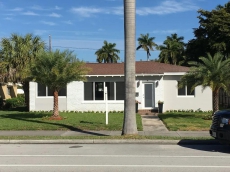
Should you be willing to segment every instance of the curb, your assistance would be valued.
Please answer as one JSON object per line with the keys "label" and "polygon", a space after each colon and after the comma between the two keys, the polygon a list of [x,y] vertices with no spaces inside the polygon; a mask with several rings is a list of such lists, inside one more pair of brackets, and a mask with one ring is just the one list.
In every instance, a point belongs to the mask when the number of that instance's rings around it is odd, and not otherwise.
{"label": "curb", "polygon": [[80,140],[74,139],[72,140],[0,140],[0,144],[152,144],[171,145],[217,145],[220,143],[216,140],[130,140],[126,139],[128,140],[105,139],[93,139],[87,140],[89,139],[84,140]]}

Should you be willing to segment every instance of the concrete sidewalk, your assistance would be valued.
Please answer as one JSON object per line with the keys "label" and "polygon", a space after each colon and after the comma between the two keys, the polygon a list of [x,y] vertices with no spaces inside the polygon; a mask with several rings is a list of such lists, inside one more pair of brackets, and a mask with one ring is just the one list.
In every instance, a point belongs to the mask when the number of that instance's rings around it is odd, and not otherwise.
{"label": "concrete sidewalk", "polygon": [[[29,130],[31,131],[25,130],[27,131],[0,131],[0,136],[121,136],[121,131],[57,131],[41,130],[37,131]],[[160,131],[139,131],[138,133],[139,135],[152,136],[159,136],[178,137],[193,137],[197,138],[202,137],[210,137],[209,132],[207,131],[166,131],[164,132]]]}
{"label": "concrete sidewalk", "polygon": [[[178,140],[150,139],[93,139],[67,139],[49,140],[51,139],[43,140],[17,140],[11,139],[5,140],[7,139],[0,140],[0,144],[149,144],[172,145],[213,145],[220,144],[215,140],[210,138],[208,131],[169,131],[165,132],[143,131],[139,131],[138,134],[148,136],[165,136],[178,137]],[[0,131],[0,136],[64,136],[117,136],[121,136],[121,131]],[[197,138],[196,140],[192,139],[184,139],[181,137],[190,137]],[[199,140],[199,138],[207,138],[207,140]]]}

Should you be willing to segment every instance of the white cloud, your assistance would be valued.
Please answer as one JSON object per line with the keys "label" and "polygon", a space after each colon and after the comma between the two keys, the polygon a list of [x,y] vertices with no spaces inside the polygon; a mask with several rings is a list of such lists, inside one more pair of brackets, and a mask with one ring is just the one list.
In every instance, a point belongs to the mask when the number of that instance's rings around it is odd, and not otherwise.
{"label": "white cloud", "polygon": [[64,21],[62,22],[70,25],[74,24],[69,20],[68,21]]}
{"label": "white cloud", "polygon": [[84,7],[80,7],[78,8],[73,8],[70,10],[74,13],[84,17],[89,17],[93,15],[93,14],[102,13],[103,13],[102,9],[98,8]]}
{"label": "white cloud", "polygon": [[104,29],[100,28],[97,30],[100,32],[104,31]]}
{"label": "white cloud", "polygon": [[176,33],[179,31],[177,30],[156,30],[152,31],[152,33],[157,34],[169,34]]}
{"label": "white cloud", "polygon": [[55,6],[55,10],[60,10],[61,8],[59,6]]}
{"label": "white cloud", "polygon": [[40,15],[31,11],[28,11],[21,14],[26,15],[33,16],[37,16]]}
{"label": "white cloud", "polygon": [[40,6],[36,5],[35,5],[31,7],[31,9],[36,10],[46,10]]}
{"label": "white cloud", "polygon": [[[151,7],[145,7],[137,8],[136,11],[137,15],[143,16],[150,15],[160,15],[176,13],[181,12],[190,11],[199,9],[199,7],[197,6],[189,0],[185,1],[181,1],[179,2],[175,0],[166,0],[162,2],[157,6]],[[93,16],[97,14],[108,14],[119,15],[123,15],[123,6],[120,6],[116,7],[105,8],[89,7],[76,7],[71,9],[71,12],[83,17],[89,17]]]}
{"label": "white cloud", "polygon": [[105,9],[100,8],[90,7],[82,7],[72,8],[71,11],[72,12],[83,17],[90,17],[95,15],[96,14],[110,14],[119,15],[123,15],[123,6],[118,6],[120,7],[103,8]]}
{"label": "white cloud", "polygon": [[3,19],[7,20],[12,20],[12,18],[10,17],[7,17]]}
{"label": "white cloud", "polygon": [[52,13],[48,15],[48,16],[52,17],[56,17],[57,18],[61,17],[61,15],[56,13]]}
{"label": "white cloud", "polygon": [[112,10],[112,14],[119,15],[123,15],[124,14],[124,10],[123,6],[119,6],[121,7],[113,7]]}
{"label": "white cloud", "polygon": [[7,11],[11,11],[18,12],[23,11],[23,8],[17,7],[16,8],[10,9]]}
{"label": "white cloud", "polygon": [[34,34],[37,35],[42,35],[48,32],[45,30],[34,30]]}
{"label": "white cloud", "polygon": [[41,23],[44,23],[42,24],[53,26],[57,24],[53,22],[41,21]]}
{"label": "white cloud", "polygon": [[159,5],[154,7],[146,7],[138,8],[136,11],[137,14],[142,16],[146,15],[150,15],[154,14],[161,15],[175,13],[188,11],[197,10],[199,7],[189,1],[183,1],[179,2],[174,0],[166,0]]}

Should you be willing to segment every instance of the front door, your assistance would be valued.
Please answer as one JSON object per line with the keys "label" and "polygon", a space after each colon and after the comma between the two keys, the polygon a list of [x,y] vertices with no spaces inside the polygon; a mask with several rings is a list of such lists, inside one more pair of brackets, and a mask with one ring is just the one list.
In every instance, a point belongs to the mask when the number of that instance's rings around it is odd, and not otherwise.
{"label": "front door", "polygon": [[155,105],[154,98],[154,83],[144,83],[144,107],[147,108],[154,108],[154,103]]}

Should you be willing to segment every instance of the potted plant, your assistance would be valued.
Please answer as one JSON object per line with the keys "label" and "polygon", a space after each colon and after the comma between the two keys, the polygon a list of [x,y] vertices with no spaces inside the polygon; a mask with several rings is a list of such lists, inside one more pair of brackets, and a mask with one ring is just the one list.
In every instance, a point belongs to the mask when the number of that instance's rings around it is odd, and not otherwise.
{"label": "potted plant", "polygon": [[162,113],[163,111],[163,106],[164,102],[160,100],[158,102],[158,113]]}

